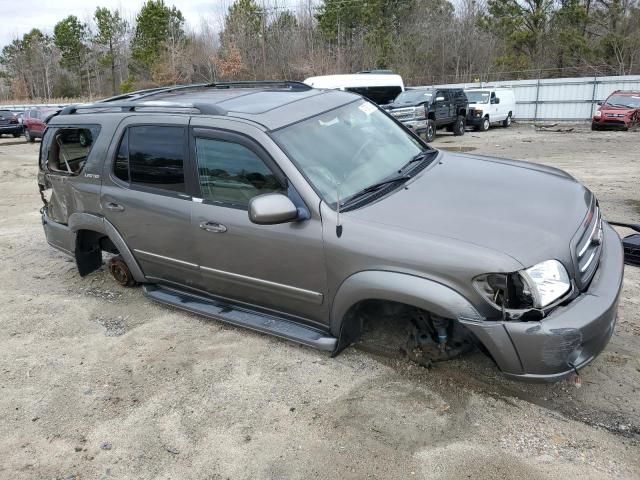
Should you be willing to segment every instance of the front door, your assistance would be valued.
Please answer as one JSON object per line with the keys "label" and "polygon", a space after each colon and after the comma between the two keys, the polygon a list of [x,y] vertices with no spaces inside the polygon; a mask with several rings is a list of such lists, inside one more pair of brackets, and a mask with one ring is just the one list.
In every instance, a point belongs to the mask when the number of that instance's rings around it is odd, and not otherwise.
{"label": "front door", "polygon": [[198,284],[199,273],[191,235],[191,196],[187,194],[189,190],[189,177],[185,174],[189,169],[188,132],[188,118],[174,117],[174,124],[169,125],[163,117],[146,117],[143,124],[124,122],[116,134],[121,140],[109,154],[111,161],[105,162],[101,200],[101,206],[107,220],[113,224],[125,240],[146,276],[153,279],[194,287]]}
{"label": "front door", "polygon": [[273,225],[258,225],[251,222],[248,216],[248,201],[255,196],[275,192],[285,194],[304,209],[302,201],[273,160],[262,148],[247,137],[212,129],[194,128],[192,132],[192,142],[202,201],[193,203],[192,226],[203,288],[215,295],[237,302],[265,308],[315,321],[321,321],[326,310],[326,275],[323,250],[321,219],[313,217],[303,221]]}
{"label": "front door", "polygon": [[451,102],[448,93],[445,91],[436,91],[436,121],[437,125],[447,124],[451,122]]}

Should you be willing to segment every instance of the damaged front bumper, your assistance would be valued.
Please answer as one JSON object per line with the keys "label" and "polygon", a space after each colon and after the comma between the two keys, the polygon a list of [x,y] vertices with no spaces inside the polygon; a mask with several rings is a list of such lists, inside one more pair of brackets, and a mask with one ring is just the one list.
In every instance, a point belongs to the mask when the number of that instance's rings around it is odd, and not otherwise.
{"label": "damaged front bumper", "polygon": [[494,322],[463,322],[482,342],[505,375],[512,378],[522,380],[555,382],[569,376],[592,361],[606,346],[612,336],[616,320],[619,295],[621,290],[624,270],[622,245],[616,232],[603,221],[604,242],[598,269],[588,289],[567,305],[559,307],[539,322],[518,322],[514,321]]}

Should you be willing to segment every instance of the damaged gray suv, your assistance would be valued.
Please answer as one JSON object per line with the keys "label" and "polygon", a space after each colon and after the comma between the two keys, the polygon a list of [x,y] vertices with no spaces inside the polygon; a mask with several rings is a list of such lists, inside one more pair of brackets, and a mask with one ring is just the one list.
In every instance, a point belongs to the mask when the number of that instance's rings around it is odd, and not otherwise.
{"label": "damaged gray suv", "polygon": [[107,251],[110,271],[123,286],[142,284],[145,295],[162,303],[338,354],[363,337],[378,320],[401,338],[402,351],[421,364],[447,359],[478,347],[490,356],[503,373],[511,378],[556,381],[576,372],[602,352],[612,335],[623,274],[623,252],[619,237],[602,217],[594,194],[563,171],[535,164],[434,150],[378,107],[354,93],[314,89],[292,81],[181,86],[138,93],[101,102],[65,108],[49,122],[41,147],[38,182],[43,200],[42,219],[48,244],[74,257],[81,277],[100,268]]}

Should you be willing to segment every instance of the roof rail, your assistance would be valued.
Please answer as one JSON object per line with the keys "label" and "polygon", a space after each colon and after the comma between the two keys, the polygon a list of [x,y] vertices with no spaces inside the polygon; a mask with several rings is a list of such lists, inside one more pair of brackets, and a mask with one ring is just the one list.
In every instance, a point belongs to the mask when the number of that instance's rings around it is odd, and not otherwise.
{"label": "roof rail", "polygon": [[101,102],[71,105],[66,107],[60,111],[59,115],[70,115],[79,113],[83,110],[116,110],[120,112],[153,112],[194,113],[193,110],[197,110],[197,113],[209,115],[226,115],[227,111],[214,104],[203,102],[186,103],[182,102],[154,101],[139,101],[133,98],[132,100]]}
{"label": "roof rail", "polygon": [[217,82],[204,85],[204,87],[215,88],[250,88],[263,87],[286,88],[294,90],[310,90],[312,87],[300,81],[280,80],[264,80],[260,81],[239,81]]}
{"label": "roof rail", "polygon": [[112,102],[122,100],[131,100],[138,99],[161,93],[165,93],[183,89],[205,87],[209,84],[201,83],[199,84],[177,85],[171,86],[150,88],[122,94],[97,101],[96,103],[101,103]]}

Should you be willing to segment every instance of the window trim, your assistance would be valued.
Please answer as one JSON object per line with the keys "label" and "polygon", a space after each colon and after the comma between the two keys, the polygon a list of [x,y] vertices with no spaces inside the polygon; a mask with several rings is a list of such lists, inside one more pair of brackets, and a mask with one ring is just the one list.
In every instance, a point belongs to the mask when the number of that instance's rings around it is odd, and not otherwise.
{"label": "window trim", "polygon": [[[190,176],[188,173],[193,169],[193,163],[190,154],[189,141],[187,129],[187,125],[183,124],[167,123],[130,123],[125,126],[120,133],[117,146],[110,157],[109,176],[111,181],[120,187],[135,191],[139,191],[152,194],[165,196],[178,199],[191,201],[193,194],[193,186],[190,182]],[[131,182],[131,176],[129,160],[128,157],[129,177],[129,182],[124,181],[115,175],[115,170],[116,160],[120,147],[125,136],[129,135],[129,130],[134,127],[170,127],[182,129],[185,135],[183,165],[183,169],[185,192],[180,192],[159,188],[151,187]],[[128,154],[130,157],[130,152],[128,149]]]}
{"label": "window trim", "polygon": [[196,138],[223,141],[237,144],[246,148],[257,156],[274,175],[283,189],[283,194],[289,196],[289,191],[292,187],[286,176],[277,163],[265,149],[255,140],[249,136],[238,132],[212,127],[189,127],[190,133],[189,139],[193,160],[193,172],[195,183],[194,196],[201,198],[203,204],[227,208],[231,208],[244,211],[248,211],[248,206],[244,206],[228,202],[210,200],[204,197],[201,187],[199,179],[196,144]]}

